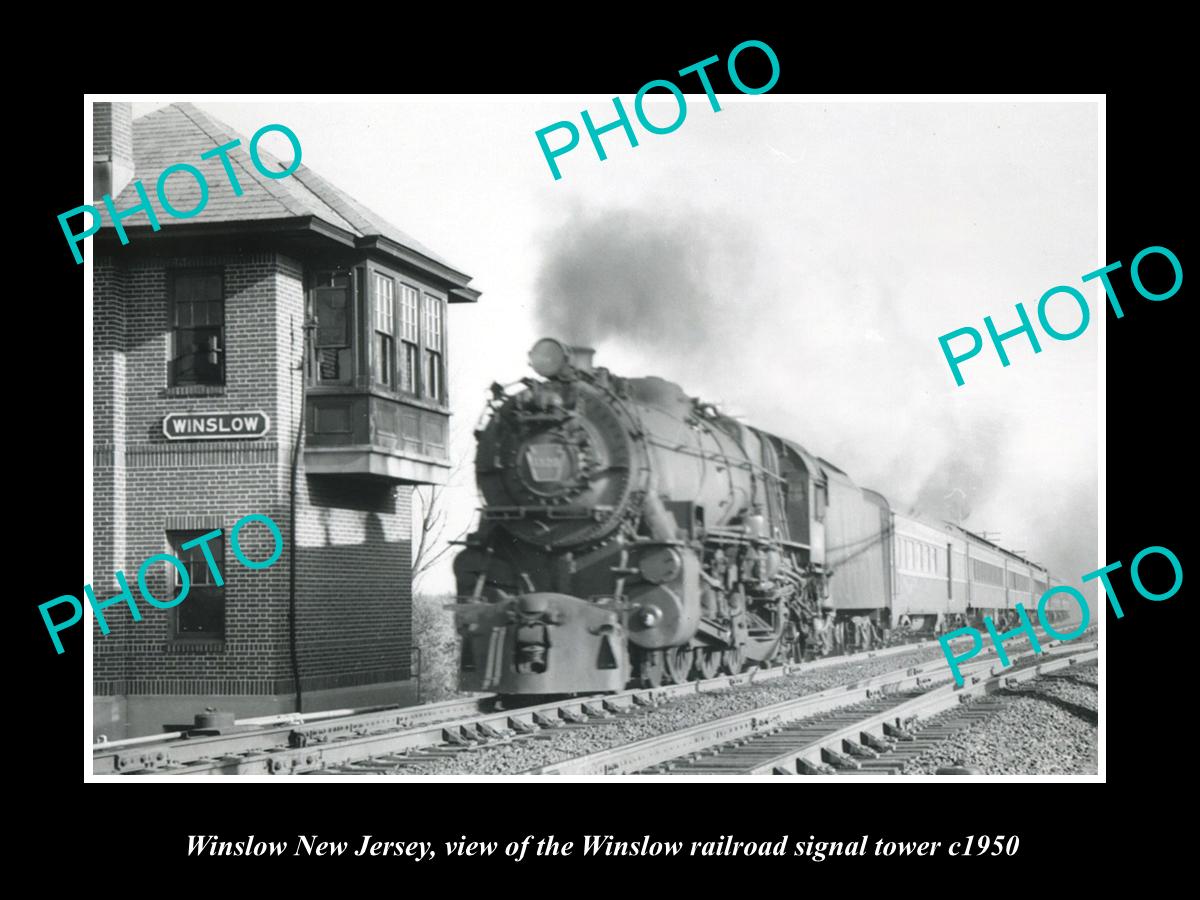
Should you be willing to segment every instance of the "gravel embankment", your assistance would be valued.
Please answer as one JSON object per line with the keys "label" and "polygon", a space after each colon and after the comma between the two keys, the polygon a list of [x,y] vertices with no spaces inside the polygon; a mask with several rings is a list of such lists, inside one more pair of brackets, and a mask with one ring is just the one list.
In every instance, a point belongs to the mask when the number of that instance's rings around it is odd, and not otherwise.
{"label": "gravel embankment", "polygon": [[[902,774],[935,774],[939,766],[965,765],[978,768],[982,774],[1095,774],[1097,770],[1096,667],[1092,664],[1073,667],[1070,675],[1044,677],[1019,690],[1000,695],[1000,709],[983,721],[973,724],[906,763]],[[931,719],[926,728],[957,716],[957,711],[951,710]]]}
{"label": "gravel embankment", "polygon": [[940,647],[934,647],[888,657],[858,660],[770,681],[688,696],[648,712],[607,722],[543,732],[534,738],[462,752],[454,756],[398,766],[394,772],[417,775],[472,774],[514,774],[539,766],[690,727],[724,716],[819,692],[832,687],[919,664],[943,656]]}

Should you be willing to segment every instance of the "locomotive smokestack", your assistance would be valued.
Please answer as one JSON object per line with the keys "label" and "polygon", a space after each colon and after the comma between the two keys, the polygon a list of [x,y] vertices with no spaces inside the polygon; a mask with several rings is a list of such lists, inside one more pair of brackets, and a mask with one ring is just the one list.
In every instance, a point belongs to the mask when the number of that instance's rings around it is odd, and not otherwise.
{"label": "locomotive smokestack", "polygon": [[577,370],[585,372],[591,372],[593,367],[593,359],[595,352],[593,348],[578,346],[568,347],[571,365]]}
{"label": "locomotive smokestack", "polygon": [[583,372],[591,372],[593,356],[595,352],[594,348],[570,346],[552,338],[543,338],[536,342],[529,354],[529,363],[536,373],[545,378],[554,378],[572,369]]}

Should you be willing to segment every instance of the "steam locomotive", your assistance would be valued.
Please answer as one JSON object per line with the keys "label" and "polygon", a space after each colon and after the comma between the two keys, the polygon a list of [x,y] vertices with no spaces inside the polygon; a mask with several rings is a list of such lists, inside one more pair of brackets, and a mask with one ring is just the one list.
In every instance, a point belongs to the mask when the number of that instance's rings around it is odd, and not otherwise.
{"label": "steam locomotive", "polygon": [[[658,377],[622,378],[593,365],[593,351],[546,338],[535,343],[529,361],[540,379],[524,378],[515,392],[496,383],[477,437],[476,475],[483,502],[480,524],[454,562],[459,598],[453,609],[463,642],[461,689],[530,695],[617,691],[632,683],[654,686],[847,649],[866,649],[911,633],[938,633],[990,614],[995,622],[1010,621],[1017,601],[1031,611],[1050,581],[1046,569],[953,524],[900,515],[880,493],[858,487],[843,471],[793,442],[747,426]],[[1062,613],[1052,599],[1051,618]]]}

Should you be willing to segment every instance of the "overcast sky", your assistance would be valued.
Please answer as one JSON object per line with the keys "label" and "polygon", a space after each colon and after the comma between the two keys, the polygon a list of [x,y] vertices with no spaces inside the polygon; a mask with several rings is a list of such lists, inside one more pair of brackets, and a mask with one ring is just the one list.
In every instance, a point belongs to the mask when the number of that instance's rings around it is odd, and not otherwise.
{"label": "overcast sky", "polygon": [[[660,375],[755,425],[800,443],[888,497],[896,510],[941,514],[950,496],[963,505],[965,527],[999,533],[998,542],[1048,565],[1060,583],[1078,584],[1080,575],[1105,563],[1097,558],[1097,322],[1102,305],[1098,284],[1084,289],[1079,276],[1100,267],[1097,232],[1097,113],[1093,103],[817,103],[774,97],[722,97],[719,114],[700,96],[689,96],[688,117],[676,132],[658,137],[638,128],[639,146],[631,149],[620,130],[603,136],[609,159],[599,162],[587,139],[559,160],[563,179],[554,181],[534,137],[536,130],[589,109],[597,125],[610,120],[610,97],[538,100],[306,103],[198,103],[244,135],[271,121],[288,125],[302,141],[304,163],[474,277],[481,301],[451,307],[449,325],[453,454],[470,456],[487,386],[528,375],[525,354],[544,328],[597,347],[596,362],[624,375]],[[1043,352],[1035,356],[1024,337],[1007,342],[1013,365],[1003,369],[990,348],[964,365],[965,386],[956,387],[939,347],[937,336],[992,315],[1002,331],[1018,325],[1014,304],[1023,301],[1032,318],[1041,293],[1060,283],[1082,289],[1097,314],[1085,335],[1067,343],[1041,337]],[[469,465],[449,492],[455,525],[467,524],[477,503]],[[425,590],[453,590],[448,566],[427,578]],[[1079,322],[1066,302],[1050,318],[1064,332]],[[670,122],[675,103],[647,104],[653,122]],[[135,117],[163,104],[135,103]]]}

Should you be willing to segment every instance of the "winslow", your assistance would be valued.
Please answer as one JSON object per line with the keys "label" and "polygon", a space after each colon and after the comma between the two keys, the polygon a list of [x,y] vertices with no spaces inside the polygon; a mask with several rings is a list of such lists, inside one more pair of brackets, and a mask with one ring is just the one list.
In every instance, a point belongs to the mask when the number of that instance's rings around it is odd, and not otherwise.
{"label": "winslow", "polygon": [[269,429],[269,418],[260,411],[229,413],[170,413],[163,418],[163,434],[170,440],[184,440],[215,435],[225,439],[236,438],[254,438],[263,436]]}
{"label": "winslow", "polygon": [[673,855],[679,854],[683,846],[682,842],[669,842],[651,841],[649,836],[644,836],[642,843],[621,841],[614,841],[612,836],[584,836],[584,855],[619,855],[642,856]]}
{"label": "winslow", "polygon": [[256,842],[253,834],[244,842],[219,841],[216,835],[202,836],[188,836],[188,855],[205,855],[206,849],[209,856],[246,856],[283,855],[287,848],[287,842]]}

